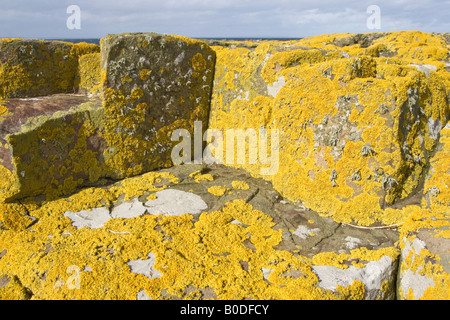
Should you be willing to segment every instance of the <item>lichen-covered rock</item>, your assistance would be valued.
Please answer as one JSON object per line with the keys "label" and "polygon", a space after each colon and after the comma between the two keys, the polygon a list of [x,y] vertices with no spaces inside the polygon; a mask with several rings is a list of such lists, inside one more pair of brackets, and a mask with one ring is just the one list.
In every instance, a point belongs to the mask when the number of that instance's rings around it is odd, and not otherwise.
{"label": "lichen-covered rock", "polygon": [[441,212],[445,212],[450,213],[450,133],[450,122],[440,133],[440,139],[436,149],[436,154],[431,158],[429,171],[424,184],[424,206],[430,209],[431,211],[436,213]]}
{"label": "lichen-covered rock", "polygon": [[85,96],[73,95],[55,95],[44,97],[25,99],[10,99],[3,105],[7,111],[0,123],[1,133],[0,159],[1,163],[0,169],[2,173],[1,198],[19,198],[27,196],[46,195],[50,198],[63,194],[73,192],[77,186],[98,180],[101,175],[102,151],[105,145],[104,140],[99,136],[102,126],[103,109],[99,100],[94,99],[90,101]]}
{"label": "lichen-covered rock", "polygon": [[418,210],[411,215],[402,228],[402,232],[400,244],[402,248],[398,280],[398,298],[405,300],[450,300],[450,215],[446,214],[429,213]]}
{"label": "lichen-covered rock", "polygon": [[425,181],[423,189],[424,197],[422,201],[422,209],[417,208],[411,212],[402,229],[402,233],[400,237],[402,250],[398,284],[398,299],[420,299],[431,300],[442,299],[446,300],[450,299],[450,198],[449,190],[450,182],[450,139],[450,129],[448,124],[440,133],[440,138],[435,155],[431,158],[429,171]]}
{"label": "lichen-covered rock", "polygon": [[170,136],[175,129],[186,129],[193,135],[194,121],[202,121],[204,131],[207,127],[208,115],[214,70],[215,52],[203,42],[182,37],[145,33],[109,35],[101,41],[102,85],[102,93],[104,98],[105,120],[105,137],[108,147],[105,157],[105,164],[109,167],[111,178],[121,178],[172,165],[171,154],[173,143]]}
{"label": "lichen-covered rock", "polygon": [[[406,217],[393,204],[407,203],[405,199],[419,191],[430,164],[430,157],[435,153],[440,131],[450,119],[450,76],[445,68],[449,53],[448,46],[443,37],[419,32],[394,32],[370,37],[345,34],[318,36],[290,42],[262,42],[256,46],[251,43],[247,46],[229,44],[213,47],[217,53],[216,74],[210,116],[210,127],[225,131],[229,128],[255,129],[265,128],[270,136],[272,129],[279,129],[279,171],[266,177],[282,195],[293,201],[301,200],[306,206],[338,221],[368,225],[375,223],[396,224]],[[265,166],[262,161],[257,164],[224,163],[241,167],[260,177],[260,168]]]}
{"label": "lichen-covered rock", "polygon": [[[111,185],[85,189],[66,197],[40,203],[31,198],[21,200],[22,206],[37,223],[23,226],[18,233],[8,224],[0,225],[0,299],[23,296],[24,287],[31,299],[245,299],[392,299],[395,295],[394,285],[397,272],[398,252],[393,240],[398,238],[398,231],[362,229],[341,225],[282,198],[269,182],[251,177],[245,171],[223,166],[182,165],[122,180]],[[227,191],[219,197],[207,191],[214,186],[221,186]],[[189,203],[183,207],[176,199],[186,199]],[[20,207],[14,204],[19,213]]]}
{"label": "lichen-covered rock", "polygon": [[86,54],[79,57],[79,66],[78,70],[79,76],[79,92],[84,93],[88,95],[99,95],[101,90],[101,68],[100,53],[93,53],[91,54]]}
{"label": "lichen-covered rock", "polygon": [[78,89],[76,81],[78,70],[78,58],[84,54],[91,53],[99,51],[99,46],[85,43],[75,44],[58,41],[30,40],[11,39],[1,39],[0,44],[0,98],[10,98],[44,96],[49,94],[74,92]]}

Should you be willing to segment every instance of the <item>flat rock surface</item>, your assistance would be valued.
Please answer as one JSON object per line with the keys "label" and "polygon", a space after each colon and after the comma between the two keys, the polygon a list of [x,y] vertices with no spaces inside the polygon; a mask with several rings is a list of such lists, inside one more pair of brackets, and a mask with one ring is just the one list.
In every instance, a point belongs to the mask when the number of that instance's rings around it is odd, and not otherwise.
{"label": "flat rock surface", "polygon": [[399,233],[393,229],[362,229],[334,222],[331,218],[322,217],[298,203],[293,203],[281,197],[268,181],[251,177],[246,171],[218,165],[182,165],[132,178],[102,187],[84,189],[68,197],[40,203],[30,198],[22,202],[32,220],[20,230],[12,231],[4,222],[0,231],[0,277],[2,285],[0,297],[17,297],[21,294],[33,299],[178,299],[182,298],[195,299],[391,299],[395,297],[395,284],[398,250],[394,245]]}

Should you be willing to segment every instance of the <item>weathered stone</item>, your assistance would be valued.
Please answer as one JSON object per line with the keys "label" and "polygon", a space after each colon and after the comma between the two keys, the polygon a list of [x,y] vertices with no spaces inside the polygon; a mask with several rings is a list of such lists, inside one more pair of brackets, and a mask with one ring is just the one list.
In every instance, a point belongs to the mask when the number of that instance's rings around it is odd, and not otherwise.
{"label": "weathered stone", "polygon": [[[211,42],[220,59],[214,71],[215,54],[203,42],[172,36],[139,33],[110,36],[103,41],[102,54],[78,54],[79,71],[72,83],[86,94],[94,96],[101,85],[104,101],[69,95],[9,100],[0,108],[2,193],[0,211],[0,298],[67,299],[394,299],[396,294],[399,299],[449,299],[449,230],[449,102],[448,49],[444,36],[415,32],[397,32],[366,35],[328,35],[287,42]],[[268,141],[274,128],[280,130],[279,172],[269,178],[259,172],[268,163],[246,164],[170,166],[171,134],[174,129],[186,129],[192,134],[194,120],[206,124],[213,71],[216,75],[209,127],[215,129],[266,128]],[[71,290],[69,276],[74,267],[80,269],[81,289]],[[19,82],[11,94],[25,94]],[[139,174],[165,165],[171,168]]]}
{"label": "weathered stone", "polygon": [[79,93],[84,93],[88,95],[99,95],[101,90],[101,68],[100,53],[93,53],[91,54],[86,54],[79,57],[79,65],[78,69],[79,79]]}
{"label": "weathered stone", "polygon": [[[244,298],[258,298],[256,288],[266,288],[265,298],[288,297],[323,299],[394,299],[398,259],[398,250],[394,247],[399,232],[388,229],[363,229],[340,224],[282,198],[267,181],[251,177],[247,172],[224,166],[184,165],[166,169],[139,177],[126,179],[103,189],[95,188],[85,194],[86,199],[96,193],[112,204],[86,211],[67,210],[64,214],[80,232],[105,232],[114,238],[134,242],[136,236],[147,244],[129,251],[121,246],[108,246],[100,239],[95,246],[114,261],[126,261],[131,273],[143,275],[150,279],[159,279],[164,283],[170,278],[175,279],[176,287],[161,287],[159,294],[142,282],[138,283],[133,298],[143,299],[216,298],[226,297],[230,294]],[[221,196],[214,195],[207,191],[213,186],[221,186],[227,191]],[[213,283],[217,277],[231,281],[226,287]],[[190,275],[181,275],[177,270],[187,269]],[[241,291],[241,281],[247,282],[247,290]],[[78,197],[75,193],[70,202],[78,203]],[[227,268],[232,268],[236,276],[228,275]],[[127,187],[141,192],[128,194]],[[201,273],[201,283],[196,277],[197,271]],[[171,247],[181,253],[173,255]],[[284,286],[291,288],[283,291]]]}
{"label": "weathered stone", "polygon": [[102,125],[103,111],[99,100],[90,100],[84,96],[74,95],[56,95],[44,97],[25,99],[10,99],[5,102],[6,113],[0,123],[1,136],[0,140],[2,144],[0,148],[1,170],[4,176],[2,180],[2,198],[17,198],[46,194],[50,197],[73,192],[77,186],[97,181],[101,175],[102,150],[105,146],[104,140],[99,136]]}
{"label": "weathered stone", "polygon": [[32,97],[60,93],[74,93],[77,89],[77,83],[74,82],[78,72],[78,59],[81,55],[99,51],[99,46],[93,44],[82,43],[78,44],[56,41],[30,40],[16,40],[2,39],[0,42],[0,98]]}
{"label": "weathered stone", "polygon": [[209,107],[214,72],[215,52],[203,42],[181,37],[161,35],[152,33],[134,33],[129,34],[108,35],[101,43],[102,79],[105,113],[105,138],[109,147],[105,155],[105,163],[110,169],[110,175],[114,178],[121,178],[172,165],[171,152],[173,145],[171,138],[172,130],[185,129],[193,134],[194,121],[202,121],[204,131],[207,127]]}
{"label": "weathered stone", "polygon": [[424,217],[416,223],[413,229],[410,225],[407,231],[404,231],[404,236],[401,241],[402,248],[398,282],[398,298],[409,300],[446,300],[450,299],[450,294],[448,289],[450,284],[450,216],[447,215],[438,219],[434,217]]}
{"label": "weathered stone", "polygon": [[[359,40],[353,37],[341,47],[335,47],[337,39],[343,39],[349,35],[328,35],[293,41],[283,46],[276,42],[263,42],[256,47],[214,46],[217,53],[216,73],[209,126],[223,131],[226,146],[225,129],[234,128],[259,130],[260,126],[267,130],[269,141],[273,130],[279,130],[279,170],[274,174],[263,176],[259,170],[265,166],[259,158],[258,164],[223,163],[245,169],[272,182],[276,190],[292,201],[300,200],[309,208],[342,222],[369,225],[376,223],[395,224],[405,218],[396,210],[406,205],[411,197],[420,191],[439,137],[439,132],[450,118],[448,73],[439,59],[447,59],[448,49],[443,37],[423,33],[399,32],[372,37],[359,46]],[[380,57],[380,50],[392,51],[395,59]],[[412,42],[417,49],[414,54],[409,48]]]}

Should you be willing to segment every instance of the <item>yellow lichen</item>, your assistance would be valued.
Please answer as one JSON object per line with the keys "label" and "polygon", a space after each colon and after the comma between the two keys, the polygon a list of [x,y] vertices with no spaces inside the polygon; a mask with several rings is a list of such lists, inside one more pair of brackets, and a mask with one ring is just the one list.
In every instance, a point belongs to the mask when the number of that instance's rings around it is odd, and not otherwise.
{"label": "yellow lichen", "polygon": [[200,183],[200,181],[214,181],[214,177],[210,174],[203,174],[199,171],[192,172],[189,176],[194,179],[198,183]]}
{"label": "yellow lichen", "polygon": [[213,186],[209,188],[208,187],[208,192],[216,196],[223,196],[228,190],[229,189],[223,186]]}
{"label": "yellow lichen", "polygon": [[242,181],[232,181],[232,186],[234,189],[243,190],[249,190],[250,188],[250,187],[246,182]]}

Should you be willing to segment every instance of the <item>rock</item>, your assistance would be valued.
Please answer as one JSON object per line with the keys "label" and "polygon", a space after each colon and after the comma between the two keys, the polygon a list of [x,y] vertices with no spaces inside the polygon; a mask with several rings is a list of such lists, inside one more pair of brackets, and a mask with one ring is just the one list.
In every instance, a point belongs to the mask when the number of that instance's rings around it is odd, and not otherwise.
{"label": "rock", "polygon": [[[3,170],[8,178],[2,181],[3,199],[18,199],[29,196],[45,195],[48,199],[71,193],[81,186],[97,184],[109,178],[117,179],[142,173],[158,168],[172,165],[171,152],[172,146],[171,134],[176,129],[185,129],[193,133],[193,121],[202,121],[203,129],[207,127],[210,96],[214,71],[215,54],[207,45],[200,41],[180,37],[138,33],[133,34],[109,35],[102,43],[102,53],[89,53],[96,48],[50,42],[42,42],[43,50],[60,52],[59,46],[64,46],[73,56],[74,71],[69,77],[78,77],[75,81],[81,92],[94,96],[102,91],[102,101],[94,97],[90,100],[84,96],[74,95],[56,95],[23,100],[9,99],[3,107],[3,120],[0,124],[3,128],[1,151]],[[40,55],[26,53],[33,66]],[[33,95],[43,95],[50,92],[33,90]],[[4,51],[10,53],[15,51],[8,47]],[[21,46],[13,41],[10,45]]]}
{"label": "rock", "polygon": [[364,284],[365,291],[363,296],[365,300],[395,300],[395,288],[398,262],[388,256],[384,256],[377,261],[370,261],[363,268],[359,267],[349,266],[347,270],[331,266],[313,266],[312,269],[319,277],[319,286],[324,289],[335,291],[338,286],[346,287],[352,285],[355,281],[359,281]]}
{"label": "rock", "polygon": [[132,200],[134,201],[125,202],[120,205],[114,207],[114,208],[111,213],[111,217],[114,218],[123,218],[127,219],[140,216],[146,213],[146,207],[137,199]]}
{"label": "rock", "polygon": [[409,216],[402,228],[401,241],[401,259],[398,283],[398,298],[409,300],[426,300],[449,299],[450,271],[450,199],[449,192],[450,178],[449,147],[450,129],[446,125],[440,132],[440,137],[435,154],[430,161],[430,167],[424,183],[423,192],[422,209],[416,208]]}
{"label": "rock", "polygon": [[84,43],[76,44],[58,41],[28,40],[16,40],[2,39],[0,42],[0,62],[1,66],[0,79],[0,98],[8,98],[31,97],[60,93],[75,92],[77,85],[74,81],[78,72],[78,59],[81,55],[89,53],[98,52],[99,48],[97,45]]}
{"label": "rock", "polygon": [[0,169],[3,175],[1,190],[3,198],[17,199],[28,196],[46,195],[50,198],[72,192],[79,186],[91,182],[96,182],[101,175],[102,150],[105,146],[104,139],[99,136],[102,120],[101,102],[96,99],[90,100],[84,96],[74,95],[55,95],[30,99],[10,99],[3,105],[7,111],[0,123],[1,132],[0,141],[1,145],[0,152],[1,165]]}
{"label": "rock", "polygon": [[402,231],[401,245],[402,249],[398,281],[398,298],[404,300],[448,300],[450,297],[448,288],[450,283],[450,216],[433,214],[434,215],[426,217],[423,213],[412,216]]}
{"label": "rock", "polygon": [[423,191],[424,197],[423,206],[428,208],[433,212],[443,212],[450,213],[450,165],[448,161],[450,154],[450,125],[447,124],[439,133],[440,137],[439,142],[436,149],[436,153],[430,161],[430,167],[424,184]]}
{"label": "rock", "polygon": [[105,154],[105,165],[110,168],[110,177],[117,179],[172,165],[171,152],[173,145],[171,138],[172,130],[185,129],[193,135],[194,121],[201,121],[203,130],[207,130],[207,125],[211,90],[214,71],[215,52],[203,42],[182,37],[161,35],[153,33],[133,33],[129,34],[108,35],[101,43],[102,83],[102,93],[104,97],[106,140],[109,148]]}
{"label": "rock", "polygon": [[[24,232],[14,233],[8,229],[0,230],[0,252],[7,252],[0,258],[0,269],[3,274],[17,277],[25,287],[29,288],[33,299],[55,298],[68,299],[195,299],[391,299],[395,297],[395,281],[397,272],[398,250],[394,245],[399,233],[393,229],[363,229],[338,223],[281,197],[271,184],[244,171],[220,165],[205,166],[192,164],[173,167],[122,180],[108,186],[86,188],[71,195],[37,205],[31,198],[22,200],[25,207],[38,222]],[[78,265],[81,289],[71,290],[68,285],[71,272]],[[220,197],[207,191],[214,186],[224,186],[227,191]],[[33,239],[27,237],[27,232],[33,232]]]}
{"label": "rock", "polygon": [[85,210],[77,212],[73,212],[69,211],[64,214],[65,217],[67,217],[73,221],[72,225],[79,229],[85,227],[92,229],[102,228],[104,225],[111,217],[109,210],[106,208],[96,208],[89,210]]}
{"label": "rock", "polygon": [[79,57],[79,66],[78,70],[79,78],[79,92],[89,95],[99,95],[101,90],[101,66],[100,53],[94,53],[90,54],[86,54]]}
{"label": "rock", "polygon": [[[205,42],[174,36],[143,33],[111,35],[102,41],[102,49],[67,44],[76,69],[72,83],[84,95],[64,94],[42,96],[46,91],[30,92],[40,97],[10,98],[0,103],[0,299],[310,299],[449,299],[450,224],[449,149],[448,35],[413,32],[394,32],[365,35],[337,34],[312,37],[297,41]],[[196,137],[208,129],[245,129],[250,142],[257,138],[258,146],[234,145],[234,157],[224,157],[225,163],[201,162]],[[173,165],[171,133],[178,128],[194,138],[194,164]],[[0,58],[6,71],[0,78],[7,82],[10,66],[20,62],[11,58],[18,43],[3,41]],[[21,81],[35,81],[23,71],[23,77],[5,95],[26,95]],[[60,43],[46,43],[48,51],[58,57]],[[243,162],[236,162],[241,152],[256,151]],[[33,61],[39,57],[23,53],[19,60]],[[209,108],[213,74],[215,80],[210,115]],[[200,131],[193,121],[201,121]]]}
{"label": "rock", "polygon": [[[329,35],[307,38],[282,45],[278,42],[263,42],[255,47],[229,46],[213,46],[217,53],[216,72],[210,118],[210,127],[223,131],[226,146],[225,129],[234,128],[259,130],[263,126],[267,131],[267,141],[279,132],[279,154],[278,171],[265,176],[260,169],[266,167],[260,157],[257,164],[230,162],[224,154],[224,164],[242,168],[273,183],[276,190],[291,201],[302,201],[305,206],[338,221],[368,226],[380,223],[387,225],[399,223],[405,217],[397,211],[411,202],[410,198],[419,192],[439,140],[439,132],[450,118],[448,99],[449,76],[440,59],[447,59],[448,49],[443,37],[417,32],[401,32],[377,35],[369,38],[344,35]],[[390,52],[391,60],[381,55],[381,51]],[[412,42],[417,51],[414,55],[409,47]]]}
{"label": "rock", "polygon": [[195,195],[195,194],[178,190],[170,189],[159,191],[155,193],[156,199],[147,201],[145,205],[148,209],[149,214],[159,215],[158,214],[173,216],[172,215],[194,214],[198,214],[207,209],[207,206],[200,196]]}

